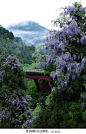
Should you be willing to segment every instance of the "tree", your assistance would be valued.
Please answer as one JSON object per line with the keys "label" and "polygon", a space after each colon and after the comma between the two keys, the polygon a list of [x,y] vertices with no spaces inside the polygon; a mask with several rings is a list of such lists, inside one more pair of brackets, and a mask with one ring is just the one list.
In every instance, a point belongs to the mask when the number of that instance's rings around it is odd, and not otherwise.
{"label": "tree", "polygon": [[[54,21],[53,21],[55,25],[60,26],[61,30],[59,31],[54,30],[50,30],[49,33],[48,38],[47,36],[45,45],[46,49],[49,49],[49,53],[47,57],[45,56],[44,56],[40,59],[37,61],[41,63],[40,64],[38,68],[43,68],[46,72],[47,70],[50,72],[50,76],[53,80],[53,85],[52,83],[53,88],[49,102],[49,105],[46,105],[45,109],[47,109],[45,113],[44,108],[39,118],[33,127],[37,127],[39,124],[40,128],[42,128],[46,127],[44,123],[46,120],[47,127],[52,128],[71,127],[86,127],[86,122],[82,123],[85,119],[85,113],[83,113],[83,110],[85,110],[85,100],[82,104],[81,102],[80,93],[85,92],[86,80],[83,79],[86,79],[86,52],[85,54],[86,48],[86,35],[85,31],[86,23],[86,15],[85,17],[86,10],[86,6],[84,9],[80,3],[75,2],[72,6],[65,7],[63,12],[60,14],[61,18],[59,18]],[[76,113],[76,108],[79,108],[77,114],[75,115],[72,113]],[[50,114],[47,119],[47,116],[50,111]],[[77,117],[74,120],[73,116]],[[67,118],[67,115],[69,115],[69,118]],[[83,114],[83,120],[82,117],[82,112]],[[86,98],[84,95],[84,99]],[[50,123],[52,120],[52,124]]]}
{"label": "tree", "polygon": [[[60,24],[60,28],[62,28],[63,29],[59,31],[53,30],[55,31],[49,31],[49,35],[46,40],[47,41],[46,45],[45,43],[46,49],[50,48],[50,51],[48,57],[49,58],[43,57],[39,60],[37,61],[41,62],[41,66],[40,64],[39,68],[42,67],[46,70],[49,70],[50,64],[51,66],[53,62],[53,64],[52,71],[55,71],[55,73],[53,72],[51,72],[50,76],[54,79],[53,80],[57,77],[58,78],[61,85],[63,85],[63,81],[62,81],[60,76],[63,72],[63,75],[66,74],[65,80],[66,80],[64,84],[67,86],[67,83],[69,78],[71,74],[72,73],[73,75],[73,79],[75,79],[74,73],[76,73],[78,76],[79,70],[80,72],[83,67],[84,64],[85,66],[85,61],[86,61],[84,57],[85,57],[85,43],[84,26],[82,25],[82,21],[79,23],[78,16],[81,16],[80,20],[83,20],[82,19],[83,15],[85,20],[85,8],[82,8],[81,4],[78,5],[77,1],[73,6],[66,8],[68,7],[62,8],[65,10],[64,15],[62,12],[61,15],[63,14],[64,18],[63,17],[63,22],[59,19],[53,22],[56,23],[58,22]],[[65,16],[68,15],[68,13],[72,20],[67,21]],[[76,68],[76,70],[72,70],[74,68]],[[75,16],[77,18],[74,20]],[[78,15],[77,17],[77,13],[78,11]],[[81,65],[81,69],[80,66],[80,65]],[[76,21],[77,19],[78,21]],[[82,64],[78,64],[80,63]],[[54,66],[54,70],[53,69]],[[73,71],[73,74],[72,72]]]}
{"label": "tree", "polygon": [[[20,119],[20,115],[25,113],[26,112],[30,109],[30,105],[31,97],[28,95],[25,96],[25,90],[27,90],[28,89],[27,84],[24,77],[25,75],[25,73],[19,63],[19,60],[15,57],[11,55],[5,53],[1,56],[0,57],[0,95],[1,105],[3,108],[2,113],[1,111],[0,117],[1,123],[0,121],[1,128],[21,128],[26,119],[26,117],[25,117],[22,119]],[[26,115],[27,117],[27,114]]]}

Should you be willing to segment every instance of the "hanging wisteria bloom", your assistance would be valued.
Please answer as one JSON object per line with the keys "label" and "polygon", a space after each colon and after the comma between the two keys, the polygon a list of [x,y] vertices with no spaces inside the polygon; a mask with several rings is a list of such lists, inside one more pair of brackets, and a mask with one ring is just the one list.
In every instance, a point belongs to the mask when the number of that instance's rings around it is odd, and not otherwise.
{"label": "hanging wisteria bloom", "polygon": [[75,75],[72,75],[72,80],[75,80]]}
{"label": "hanging wisteria bloom", "polygon": [[[3,63],[4,68],[5,67],[9,66],[7,67],[11,67],[12,70],[18,66],[20,66],[19,61],[20,60],[15,57],[9,55],[5,60]],[[15,63],[16,63],[16,64],[15,65]]]}
{"label": "hanging wisteria bloom", "polygon": [[[71,76],[74,81],[77,75],[78,78],[79,71],[81,71],[83,67],[83,63],[85,66],[86,62],[81,57],[81,55],[78,55],[78,58],[75,52],[73,48],[72,50],[72,46],[77,46],[77,42],[79,45],[79,43],[84,44],[82,43],[86,41],[86,36],[83,37],[82,35],[83,31],[83,27],[82,26],[78,26],[76,19],[77,17],[74,15],[79,11],[79,7],[77,4],[77,7],[73,6],[70,6],[63,8],[65,10],[63,14],[63,12],[59,15],[66,17],[62,19],[64,20],[62,21],[57,21],[60,19],[58,19],[54,22],[58,22],[60,26],[60,28],[64,28],[59,31],[54,30],[50,30],[49,32],[49,36],[47,38],[47,43],[46,41],[45,46],[47,46],[47,48],[51,48],[51,50],[47,59],[46,58],[47,67],[53,62],[54,62],[54,66],[56,66],[56,71],[59,71],[59,76],[58,73],[54,72],[50,74],[50,78],[51,76],[53,80],[58,79],[58,81],[62,86],[63,88],[63,82],[66,87],[68,82],[69,82],[69,79]],[[61,78],[61,74],[65,75],[65,78],[64,83]],[[67,47],[68,49],[69,54],[65,54],[66,50]],[[80,60],[82,60],[82,62],[80,61],[79,63],[75,62],[77,59]],[[56,56],[57,54],[59,57],[59,58],[55,60]],[[85,9],[81,9],[80,12],[83,11],[81,12],[85,11]],[[81,39],[79,39],[77,35],[80,35],[81,37]],[[63,73],[64,67],[66,72]],[[43,67],[44,65],[46,63],[43,63]],[[71,20],[70,18],[71,16]],[[66,82],[67,80],[67,84]],[[70,16],[67,16],[68,15]],[[65,24],[67,25],[64,25]],[[82,64],[79,64],[80,63]],[[46,66],[45,67],[46,69]]]}
{"label": "hanging wisteria bloom", "polygon": [[83,103],[81,103],[82,111],[85,107],[85,104]]}
{"label": "hanging wisteria bloom", "polygon": [[83,46],[84,41],[85,43],[86,41],[86,36],[83,36],[80,41]]}
{"label": "hanging wisteria bloom", "polygon": [[74,60],[75,60],[77,56],[74,54],[73,55]]}
{"label": "hanging wisteria bloom", "polygon": [[86,61],[86,60],[84,57],[81,62],[83,62],[81,63],[85,65]]}
{"label": "hanging wisteria bloom", "polygon": [[65,86],[66,88],[67,86],[67,81],[64,82]]}
{"label": "hanging wisteria bloom", "polygon": [[1,70],[3,71],[0,71],[0,78],[4,72],[5,74],[5,70]]}
{"label": "hanging wisteria bloom", "polygon": [[84,13],[86,10],[86,6],[85,8],[81,8],[78,10],[82,13]]}
{"label": "hanging wisteria bloom", "polygon": [[63,24],[60,24],[60,28],[64,27],[63,26]]}

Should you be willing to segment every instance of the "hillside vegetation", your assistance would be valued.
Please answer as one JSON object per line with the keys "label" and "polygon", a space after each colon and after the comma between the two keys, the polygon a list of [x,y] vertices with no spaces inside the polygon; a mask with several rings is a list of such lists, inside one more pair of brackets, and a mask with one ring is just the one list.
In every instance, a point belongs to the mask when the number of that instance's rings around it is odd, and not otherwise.
{"label": "hillside vegetation", "polygon": [[[26,45],[20,37],[15,37],[12,32],[8,32],[10,31],[2,27],[0,27],[0,56],[4,51],[6,52],[10,55],[12,54],[18,58],[21,64],[26,64],[31,65],[31,64],[36,62],[36,54],[33,58],[32,55],[35,51],[35,49],[36,49],[34,45]],[[44,51],[41,49],[39,53],[42,54],[44,54]]]}
{"label": "hillside vegetation", "polygon": [[13,26],[10,26],[9,29],[19,30],[28,31],[43,31],[47,30],[45,27],[41,26],[37,23],[32,21],[24,21],[26,22],[22,22]]}
{"label": "hillside vegetation", "polygon": [[[51,94],[45,97],[43,93],[48,91],[42,87],[40,93],[37,92],[36,86],[33,80],[25,80],[25,73],[18,59],[14,56],[10,55],[5,51],[0,57],[0,98],[1,102],[0,127],[3,128],[56,128],[54,129],[61,128],[86,128],[86,22],[86,7],[84,8],[80,3],[76,2],[71,6],[65,7],[63,9],[64,11],[60,14],[60,18],[53,20],[55,25],[60,27],[61,29],[60,31],[50,30],[48,35],[46,39],[46,42],[44,46],[47,51],[44,55],[43,51],[36,51],[32,54],[32,58],[36,58],[36,62],[35,62],[30,65],[34,68],[41,69],[45,70],[44,74],[52,78],[51,85],[52,89]],[[37,81],[42,85],[48,85],[48,83],[43,81]],[[42,50],[43,45],[38,47],[38,48]],[[6,41],[8,40],[3,39]],[[15,36],[14,39],[15,41]],[[39,53],[36,52],[41,52]]]}
{"label": "hillside vegetation", "polygon": [[29,41],[29,44],[34,45],[34,46],[37,47],[40,45],[45,43],[46,33],[47,35],[48,29],[42,26],[35,22],[31,21],[24,21],[26,22],[22,22],[15,25],[11,25],[8,27],[6,28],[10,31],[14,33],[13,34],[17,37],[20,37],[26,42],[27,46]]}

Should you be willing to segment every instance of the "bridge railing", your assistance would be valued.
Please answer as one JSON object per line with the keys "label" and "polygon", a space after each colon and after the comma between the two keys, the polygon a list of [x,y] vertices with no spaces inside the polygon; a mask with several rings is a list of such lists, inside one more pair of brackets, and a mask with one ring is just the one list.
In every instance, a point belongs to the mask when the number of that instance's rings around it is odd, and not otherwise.
{"label": "bridge railing", "polygon": [[44,70],[38,69],[25,68],[22,69],[27,72],[29,71],[30,72],[44,72]]}

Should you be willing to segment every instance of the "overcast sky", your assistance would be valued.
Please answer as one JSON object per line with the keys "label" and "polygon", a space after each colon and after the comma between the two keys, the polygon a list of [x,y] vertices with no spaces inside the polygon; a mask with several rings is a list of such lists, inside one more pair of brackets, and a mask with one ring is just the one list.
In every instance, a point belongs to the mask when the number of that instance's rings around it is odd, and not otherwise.
{"label": "overcast sky", "polygon": [[[57,19],[59,16],[59,12],[60,14],[61,10],[57,11],[55,10],[61,9],[59,8],[64,7],[70,5],[76,1],[74,0],[0,0],[0,24],[1,24],[5,27],[10,24],[14,24],[25,21],[34,21],[45,27],[49,29],[55,29],[55,25],[53,28],[52,25],[51,21]],[[85,8],[86,4],[85,0],[80,1],[83,3],[81,3]],[[76,0],[77,2],[81,0]]]}

